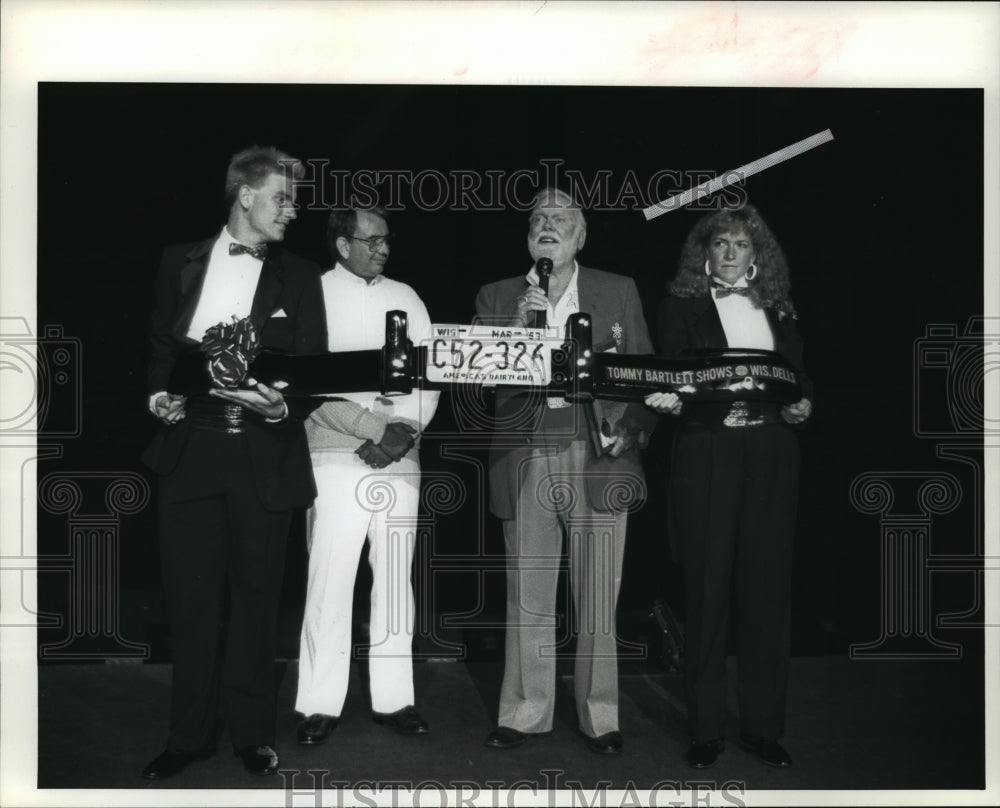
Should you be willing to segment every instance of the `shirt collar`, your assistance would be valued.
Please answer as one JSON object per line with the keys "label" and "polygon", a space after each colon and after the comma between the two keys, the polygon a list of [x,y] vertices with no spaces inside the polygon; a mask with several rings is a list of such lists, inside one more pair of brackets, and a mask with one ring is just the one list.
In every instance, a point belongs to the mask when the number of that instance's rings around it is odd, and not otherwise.
{"label": "shirt collar", "polygon": [[745,275],[732,284],[729,284],[717,278],[710,278],[710,284],[724,287],[735,288],[747,288],[749,284]]}
{"label": "shirt collar", "polygon": [[380,284],[385,277],[381,274],[375,277],[371,283],[347,269],[343,264],[338,261],[331,272],[334,276],[347,282],[365,286],[374,286]]}

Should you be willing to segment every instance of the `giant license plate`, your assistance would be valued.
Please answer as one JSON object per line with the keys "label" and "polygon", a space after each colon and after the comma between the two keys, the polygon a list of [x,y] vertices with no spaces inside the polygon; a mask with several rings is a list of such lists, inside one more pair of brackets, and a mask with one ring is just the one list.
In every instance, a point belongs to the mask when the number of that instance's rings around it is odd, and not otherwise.
{"label": "giant license plate", "polygon": [[433,324],[432,329],[433,337],[421,343],[427,348],[425,377],[429,382],[444,383],[474,383],[488,385],[547,385],[551,377],[551,351],[564,343],[563,339],[542,329],[511,328],[476,325],[445,325]]}

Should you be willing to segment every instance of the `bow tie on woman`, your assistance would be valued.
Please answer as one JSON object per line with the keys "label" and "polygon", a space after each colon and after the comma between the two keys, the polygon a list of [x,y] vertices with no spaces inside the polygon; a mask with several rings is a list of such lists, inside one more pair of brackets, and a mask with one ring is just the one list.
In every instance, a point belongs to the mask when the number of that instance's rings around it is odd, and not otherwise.
{"label": "bow tie on woman", "polygon": [[745,287],[729,286],[713,280],[711,285],[716,291],[716,297],[725,297],[731,294],[749,295],[749,287]]}

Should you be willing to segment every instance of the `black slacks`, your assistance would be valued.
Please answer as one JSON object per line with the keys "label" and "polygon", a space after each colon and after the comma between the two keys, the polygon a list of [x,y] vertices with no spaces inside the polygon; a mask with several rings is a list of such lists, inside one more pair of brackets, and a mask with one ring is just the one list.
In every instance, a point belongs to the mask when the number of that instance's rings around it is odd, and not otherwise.
{"label": "black slacks", "polygon": [[798,489],[799,450],[797,435],[782,423],[739,428],[680,425],[674,447],[670,487],[673,525],[681,554],[685,588],[685,693],[693,739],[700,742],[724,738],[726,701],[725,658],[730,609],[734,605],[738,660],[738,700],[742,733],[775,740],[783,733],[789,656],[791,567]]}
{"label": "black slacks", "polygon": [[161,478],[159,496],[162,571],[173,636],[173,668],[169,749],[199,751],[214,746],[222,720],[227,720],[233,747],[273,744],[276,732],[275,653],[277,619],[291,511],[270,512],[263,507],[256,490],[245,436],[193,430],[175,471]]}

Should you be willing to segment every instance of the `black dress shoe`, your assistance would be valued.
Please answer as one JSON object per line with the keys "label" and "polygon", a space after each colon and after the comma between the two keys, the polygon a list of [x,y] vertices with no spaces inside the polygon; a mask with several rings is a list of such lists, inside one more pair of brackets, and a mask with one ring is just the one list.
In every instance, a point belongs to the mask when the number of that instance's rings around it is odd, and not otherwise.
{"label": "black dress shoe", "polygon": [[373,712],[372,716],[375,723],[388,726],[398,733],[405,735],[420,735],[429,733],[429,727],[412,705],[408,705],[400,710],[387,714]]}
{"label": "black dress shoe", "polygon": [[623,737],[619,731],[612,731],[596,737],[586,736],[587,740],[587,745],[590,750],[598,754],[609,755],[616,755],[621,754],[623,747]]}
{"label": "black dress shoe", "polygon": [[485,744],[487,747],[503,749],[512,748],[521,745],[527,737],[526,734],[514,729],[504,726],[498,726],[488,734],[485,740]]}
{"label": "black dress shoe", "polygon": [[297,740],[300,745],[319,745],[326,741],[333,730],[337,727],[340,718],[323,714],[311,714],[298,723],[297,730]]}
{"label": "black dress shoe", "polygon": [[706,768],[714,765],[719,755],[724,749],[724,741],[719,739],[702,742],[693,742],[686,753],[685,760],[686,764],[692,768]]}
{"label": "black dress shoe", "polygon": [[165,750],[146,766],[141,773],[145,779],[156,780],[169,778],[181,772],[191,763],[197,760],[204,760],[212,753],[208,752],[194,752],[182,750]]}
{"label": "black dress shoe", "polygon": [[786,768],[792,766],[792,761],[789,755],[776,740],[771,740],[749,735],[741,735],[741,743],[745,750],[756,757],[765,764],[773,767]]}
{"label": "black dress shoe", "polygon": [[491,731],[487,736],[485,740],[485,746],[493,748],[506,749],[515,747],[521,745],[524,741],[548,736],[552,734],[551,730],[543,732],[532,732],[528,733],[519,731],[512,728],[500,725]]}
{"label": "black dress shoe", "polygon": [[272,747],[268,745],[242,747],[235,750],[235,754],[240,758],[246,771],[252,774],[262,776],[274,774],[278,768],[278,756]]}

